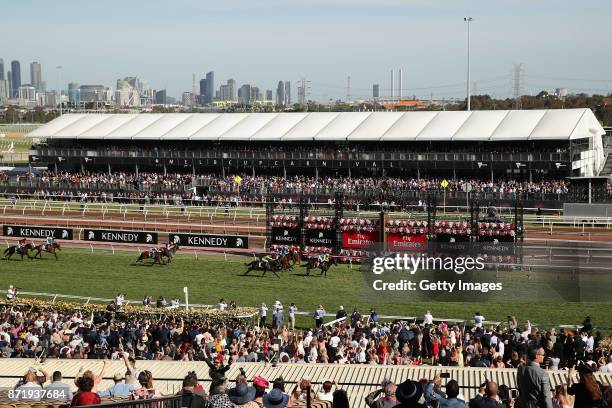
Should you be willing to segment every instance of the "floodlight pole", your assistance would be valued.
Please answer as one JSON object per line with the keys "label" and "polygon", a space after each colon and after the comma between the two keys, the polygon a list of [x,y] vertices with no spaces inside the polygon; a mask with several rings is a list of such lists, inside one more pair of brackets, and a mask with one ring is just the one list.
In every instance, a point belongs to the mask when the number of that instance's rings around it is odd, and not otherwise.
{"label": "floodlight pole", "polygon": [[474,19],[471,17],[465,17],[464,20],[467,24],[467,111],[471,111],[471,105],[470,84],[471,80],[470,75],[470,23]]}

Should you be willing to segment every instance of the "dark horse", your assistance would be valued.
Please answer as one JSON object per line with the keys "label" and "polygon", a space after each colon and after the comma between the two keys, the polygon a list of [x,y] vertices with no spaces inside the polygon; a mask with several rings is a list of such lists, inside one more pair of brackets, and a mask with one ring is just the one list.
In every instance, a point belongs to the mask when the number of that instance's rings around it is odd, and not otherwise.
{"label": "dark horse", "polygon": [[54,255],[56,260],[58,259],[57,252],[57,251],[61,250],[60,244],[56,242],[52,243],[54,244],[41,244],[33,247],[33,250],[37,252],[36,253],[33,258],[37,258],[38,256],[41,260],[42,258],[42,252],[45,252],[50,253]]}
{"label": "dark horse", "polygon": [[320,275],[327,276],[327,272],[332,266],[337,264],[336,258],[331,258],[330,261],[318,263],[317,257],[310,257],[305,265],[301,265],[306,268],[306,275],[310,275],[310,271],[314,269],[319,268],[321,271]]}
{"label": "dark horse", "polygon": [[136,259],[136,263],[141,262],[146,259],[152,259],[154,260],[153,264],[157,263],[160,265],[166,264],[165,263],[162,258],[162,252],[158,250],[155,251],[153,255],[152,256],[149,250],[144,250],[146,251],[141,252],[137,260]]}
{"label": "dark horse", "polygon": [[166,263],[170,263],[172,259],[176,253],[179,248],[179,244],[177,242],[176,244],[172,244],[168,247],[164,246],[159,248],[159,252],[161,253],[162,261],[164,257],[168,258]]}
{"label": "dark horse", "polygon": [[24,255],[31,259],[30,254],[29,256],[29,251],[34,249],[34,245],[32,243],[28,243],[20,249],[18,245],[15,245],[11,246],[4,250],[4,259],[9,260],[12,256],[13,255],[17,253],[17,254],[21,255],[21,260],[23,260]]}
{"label": "dark horse", "polygon": [[262,278],[269,271],[273,273],[276,277],[280,278],[277,271],[281,270],[282,266],[279,259],[275,260],[270,260],[269,262],[265,262],[258,260],[254,260],[244,265],[248,267],[245,273],[246,276],[252,271],[263,271]]}
{"label": "dark horse", "polygon": [[301,261],[301,255],[299,251],[293,251],[293,250],[284,255],[280,260],[281,266],[283,270],[292,269],[296,264],[300,265]]}

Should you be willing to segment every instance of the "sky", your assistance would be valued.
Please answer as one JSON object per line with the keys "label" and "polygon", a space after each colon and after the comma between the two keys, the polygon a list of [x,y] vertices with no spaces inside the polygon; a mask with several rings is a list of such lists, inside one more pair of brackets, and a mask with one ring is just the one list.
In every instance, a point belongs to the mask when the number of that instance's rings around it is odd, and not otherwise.
{"label": "sky", "polygon": [[192,73],[198,80],[211,70],[215,72],[216,89],[229,78],[234,78],[238,85],[249,83],[263,89],[275,89],[279,80],[291,80],[294,101],[297,96],[297,81],[304,77],[309,82],[308,98],[323,101],[347,98],[347,77],[350,77],[352,99],[371,97],[373,84],[380,83],[382,97],[390,95],[390,70],[394,69],[397,90],[397,69],[403,69],[403,96],[426,98],[464,98],[466,91],[467,55],[467,25],[462,19],[470,15],[471,82],[474,93],[505,97],[513,95],[513,64],[522,64],[521,87],[522,94],[536,94],[540,89],[568,88],[569,92],[609,93],[612,89],[612,55],[609,51],[609,19],[612,14],[612,0],[219,0],[149,0],[59,1],[20,0],[3,3],[0,54],[7,72],[13,59],[21,61],[22,83],[29,82],[29,63],[40,61],[47,89],[57,89],[60,83],[101,84],[114,87],[118,78],[138,76],[156,89],[166,88],[169,95],[177,97],[192,88]]}

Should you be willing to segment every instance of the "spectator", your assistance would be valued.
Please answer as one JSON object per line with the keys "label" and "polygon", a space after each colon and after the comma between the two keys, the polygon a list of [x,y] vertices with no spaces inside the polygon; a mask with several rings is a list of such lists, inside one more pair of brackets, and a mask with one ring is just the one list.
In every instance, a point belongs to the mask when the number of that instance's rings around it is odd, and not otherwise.
{"label": "spectator", "polygon": [[198,384],[197,382],[197,378],[192,375],[188,374],[183,380],[182,389],[177,395],[181,395],[181,407],[196,408],[203,408],[207,407],[207,403],[206,399],[202,395],[195,393],[195,388]]}
{"label": "spectator", "polygon": [[269,382],[264,378],[260,376],[257,376],[253,378],[253,386],[256,390],[254,402],[255,401],[260,407],[263,403],[263,397],[266,392],[266,390],[269,386]]}
{"label": "spectator", "polygon": [[290,331],[295,329],[295,316],[298,309],[295,303],[291,303],[289,309],[288,308],[289,323],[289,327]]}
{"label": "spectator", "polygon": [[73,396],[72,390],[69,385],[62,382],[62,373],[59,371],[54,371],[52,377],[52,381],[46,388],[47,392],[45,396],[46,399],[67,400],[72,400]]}
{"label": "spectator", "polygon": [[326,314],[325,309],[324,309],[322,304],[321,303],[315,311],[313,316],[315,321],[315,325],[318,330],[322,327],[324,318]]}
{"label": "spectator", "polygon": [[153,377],[150,371],[145,370],[140,372],[138,376],[138,381],[141,387],[137,390],[132,393],[130,397],[134,400],[156,398],[161,397],[161,393],[153,387]]}
{"label": "spectator", "polygon": [[226,392],[226,379],[213,379],[210,386],[208,402],[211,408],[233,408],[233,404],[230,398]]}
{"label": "spectator", "polygon": [[259,326],[261,327],[265,327],[265,325],[267,314],[268,309],[265,303],[262,303],[258,310],[259,314]]}
{"label": "spectator", "polygon": [[398,404],[396,397],[396,392],[397,386],[393,383],[387,381],[383,381],[380,388],[372,392],[366,396],[365,401],[367,405],[371,408],[392,408]]}
{"label": "spectator", "polygon": [[399,408],[426,408],[426,406],[418,402],[420,399],[423,393],[422,387],[420,383],[412,380],[407,380],[398,386],[396,392],[396,398],[400,403],[396,406]]}
{"label": "spectator", "polygon": [[256,392],[255,387],[250,387],[243,383],[239,383],[235,387],[231,389],[228,393],[229,398],[234,405],[234,407],[247,408],[258,408],[259,406],[254,400]]}
{"label": "spectator", "polygon": [[123,382],[126,377],[119,372],[116,372],[113,377],[114,385],[104,390],[98,391],[97,394],[101,397],[115,397],[126,398],[130,396],[135,390],[133,385]]}
{"label": "spectator", "polygon": [[333,397],[332,388],[335,383],[331,381],[327,380],[323,382],[323,383],[320,390],[319,391],[316,395],[316,400],[321,400],[333,402]]}
{"label": "spectator", "polygon": [[22,400],[22,399],[39,401],[42,397],[42,391],[43,389],[39,382],[37,378],[37,372],[38,370],[34,368],[30,368],[26,373],[20,383],[15,389],[14,398],[12,399],[18,400]]}
{"label": "spectator", "polygon": [[335,408],[349,408],[349,403],[348,396],[346,391],[342,389],[337,389],[333,394],[332,407]]}
{"label": "spectator", "polygon": [[455,380],[449,380],[446,385],[446,398],[442,397],[438,397],[439,407],[442,408],[465,408],[466,406],[465,402],[459,398],[460,395],[458,382]]}
{"label": "spectator", "polygon": [[499,391],[497,383],[492,381],[488,381],[485,391],[485,396],[476,403],[476,408],[499,408],[503,407],[502,402],[498,395]]}
{"label": "spectator", "polygon": [[588,365],[583,363],[578,365],[579,379],[579,383],[572,383],[574,372],[572,368],[568,371],[567,382],[567,390],[569,395],[575,396],[574,406],[582,408],[594,408],[602,406],[602,391],[594,376],[592,368]]}
{"label": "spectator", "polygon": [[78,388],[78,392],[74,396],[71,402],[71,406],[96,405],[101,403],[101,398],[95,393],[91,391],[94,387],[94,377],[92,372],[90,371],[84,373],[81,377],[77,378],[76,383]]}
{"label": "spectator", "polygon": [[281,391],[281,390],[277,388],[273,388],[270,392],[263,396],[263,408],[285,408],[288,404],[289,400],[289,396]]}
{"label": "spectator", "polygon": [[548,374],[540,367],[543,362],[545,355],[544,349],[538,346],[533,345],[528,348],[527,354],[528,360],[527,364],[518,368],[517,373],[517,382],[519,393],[518,403],[520,408],[552,408],[551,388]]}

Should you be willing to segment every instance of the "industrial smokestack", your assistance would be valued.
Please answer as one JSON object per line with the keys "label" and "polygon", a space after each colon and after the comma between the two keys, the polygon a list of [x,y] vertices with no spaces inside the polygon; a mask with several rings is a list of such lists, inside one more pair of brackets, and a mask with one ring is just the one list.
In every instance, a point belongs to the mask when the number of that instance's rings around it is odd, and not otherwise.
{"label": "industrial smokestack", "polygon": [[401,68],[400,67],[398,74],[399,78],[398,79],[398,97],[401,101],[403,92],[402,93],[403,81],[403,72]]}
{"label": "industrial smokestack", "polygon": [[391,73],[391,78],[390,85],[391,93],[390,97],[393,101],[394,97],[394,85],[395,87],[394,78],[394,71],[392,68]]}

